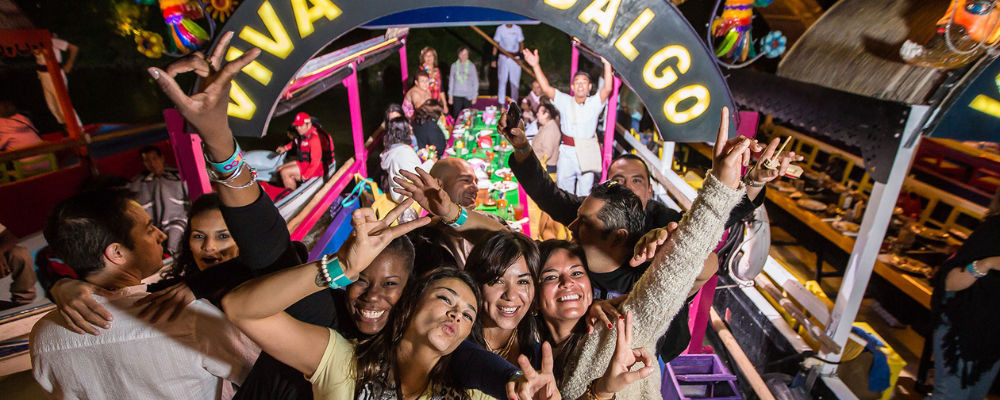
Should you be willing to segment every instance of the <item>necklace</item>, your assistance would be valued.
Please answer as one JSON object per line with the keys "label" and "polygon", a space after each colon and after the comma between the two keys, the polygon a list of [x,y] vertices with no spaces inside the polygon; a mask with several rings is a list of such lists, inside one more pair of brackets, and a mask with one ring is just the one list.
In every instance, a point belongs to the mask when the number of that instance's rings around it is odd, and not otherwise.
{"label": "necklace", "polygon": [[516,327],[511,334],[507,342],[501,348],[497,349],[493,349],[489,344],[489,342],[484,339],[484,341],[488,350],[496,354],[502,358],[506,359],[512,347],[516,337],[517,333]]}

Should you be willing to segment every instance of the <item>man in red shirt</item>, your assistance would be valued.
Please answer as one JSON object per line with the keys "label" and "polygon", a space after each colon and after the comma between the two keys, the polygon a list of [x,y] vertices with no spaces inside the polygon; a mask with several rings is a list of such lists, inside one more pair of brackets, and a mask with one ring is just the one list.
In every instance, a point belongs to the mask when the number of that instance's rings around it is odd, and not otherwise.
{"label": "man in red shirt", "polygon": [[277,169],[285,188],[294,190],[300,182],[323,175],[322,159],[323,151],[320,136],[312,123],[311,117],[307,113],[301,112],[296,115],[293,125],[296,135],[291,142],[276,149],[276,153],[283,154],[290,150],[295,149],[295,155],[284,164]]}

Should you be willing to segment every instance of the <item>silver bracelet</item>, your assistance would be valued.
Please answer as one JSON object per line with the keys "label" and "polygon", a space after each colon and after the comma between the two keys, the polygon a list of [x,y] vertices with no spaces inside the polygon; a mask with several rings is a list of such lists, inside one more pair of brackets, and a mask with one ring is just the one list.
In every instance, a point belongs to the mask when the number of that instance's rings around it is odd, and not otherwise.
{"label": "silver bracelet", "polygon": [[[210,181],[220,184],[228,188],[235,189],[242,189],[247,188],[255,184],[256,170],[248,164],[244,163],[240,167],[236,169],[234,173],[225,178],[219,178],[217,174],[214,171],[208,170]],[[245,184],[238,186],[233,186],[231,183],[235,181],[242,173],[244,169],[249,169],[252,178]]]}
{"label": "silver bracelet", "polygon": [[744,176],[743,181],[746,185],[753,187],[760,188],[765,186],[767,184],[759,184],[752,181],[749,177],[749,172],[748,174]]}

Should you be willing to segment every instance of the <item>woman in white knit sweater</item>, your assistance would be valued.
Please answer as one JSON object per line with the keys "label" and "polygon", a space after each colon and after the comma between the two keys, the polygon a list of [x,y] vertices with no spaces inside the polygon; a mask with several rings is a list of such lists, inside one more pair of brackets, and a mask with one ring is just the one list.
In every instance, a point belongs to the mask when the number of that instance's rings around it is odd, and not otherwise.
{"label": "woman in white knit sweater", "polygon": [[[653,230],[639,244],[648,244],[657,251],[641,251],[636,254],[636,259],[652,258],[652,263],[619,307],[621,314],[634,313],[633,347],[645,348],[644,355],[655,354],[656,340],[665,333],[673,317],[684,303],[685,297],[709,254],[720,239],[724,224],[731,210],[742,198],[745,190],[740,178],[740,169],[749,163],[751,146],[757,146],[751,139],[739,137],[726,142],[728,111],[724,110],[719,136],[715,146],[713,166],[690,210],[672,232],[664,229]],[[568,252],[552,252],[548,260],[543,260],[539,289],[540,310],[555,346],[560,392],[564,398],[574,399],[592,394],[601,399],[611,398],[615,390],[607,390],[609,382],[600,378],[604,371],[593,367],[607,365],[614,353],[616,340],[615,329],[597,328],[593,334],[581,333],[582,319],[592,302],[592,293],[583,263]],[[628,386],[616,394],[622,399],[657,399],[661,398],[659,373]],[[566,360],[561,366],[558,360]]]}

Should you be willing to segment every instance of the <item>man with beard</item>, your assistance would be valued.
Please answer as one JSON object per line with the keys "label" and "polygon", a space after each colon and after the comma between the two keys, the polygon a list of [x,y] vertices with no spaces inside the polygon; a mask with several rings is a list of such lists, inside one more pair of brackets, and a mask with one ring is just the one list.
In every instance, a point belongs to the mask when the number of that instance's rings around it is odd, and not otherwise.
{"label": "man with beard", "polygon": [[[465,262],[480,234],[479,230],[461,233],[440,221],[436,221],[426,226],[415,230],[410,234],[417,251],[417,261],[415,265],[420,269],[432,269],[441,265],[446,265],[464,269]],[[466,161],[455,157],[450,157],[439,161],[432,167],[429,173],[445,193],[457,204],[470,213],[479,213],[475,210],[478,191],[478,179],[473,166]],[[491,225],[490,229],[481,231],[487,233],[506,228],[505,221],[491,214],[480,213],[489,218],[486,222]],[[419,269],[418,274],[424,271]]]}

